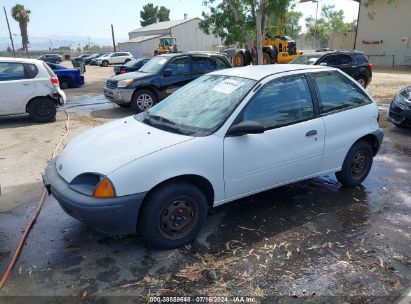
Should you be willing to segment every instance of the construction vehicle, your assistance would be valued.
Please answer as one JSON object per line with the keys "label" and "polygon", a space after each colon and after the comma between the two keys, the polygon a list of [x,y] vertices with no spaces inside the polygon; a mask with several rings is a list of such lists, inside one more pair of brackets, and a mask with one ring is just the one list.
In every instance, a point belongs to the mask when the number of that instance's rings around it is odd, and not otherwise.
{"label": "construction vehicle", "polygon": [[[299,50],[298,52],[296,46],[296,42],[288,36],[277,35],[272,37],[268,36],[264,38],[263,43],[263,64],[275,64],[273,63],[285,64],[289,62],[302,54]],[[248,48],[238,50],[235,54],[233,60],[233,66],[237,67],[240,66],[246,66],[252,63],[255,64],[256,62],[256,56],[253,55]]]}
{"label": "construction vehicle", "polygon": [[177,43],[175,38],[171,37],[163,37],[159,39],[160,41],[158,49],[157,48],[154,52],[154,56],[161,54],[168,53],[175,53],[179,52],[177,47]]}

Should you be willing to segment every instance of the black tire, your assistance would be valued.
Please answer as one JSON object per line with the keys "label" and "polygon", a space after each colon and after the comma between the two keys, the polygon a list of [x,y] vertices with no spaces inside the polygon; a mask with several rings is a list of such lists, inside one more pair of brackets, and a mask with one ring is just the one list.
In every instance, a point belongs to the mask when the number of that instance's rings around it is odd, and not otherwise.
{"label": "black tire", "polygon": [[130,61],[132,59],[126,59],[124,63],[124,64]]}
{"label": "black tire", "polygon": [[155,56],[159,55],[159,51],[157,50],[154,51],[154,56]]}
{"label": "black tire", "polygon": [[271,59],[269,53],[265,52],[263,54],[263,64],[271,64]]}
{"label": "black tire", "polygon": [[197,235],[205,224],[207,217],[207,202],[204,193],[197,187],[189,183],[177,181],[162,186],[150,193],[141,211],[140,222],[140,228],[141,232],[149,244],[160,249],[170,249],[182,246],[192,241]]}
{"label": "black tire", "polygon": [[118,104],[119,107],[126,108],[128,108],[132,105],[128,104]]}
{"label": "black tire", "polygon": [[[157,98],[155,94],[151,91],[146,89],[143,89],[136,91],[133,95],[131,102],[131,108],[132,108],[134,112],[138,113],[146,111],[157,103]],[[150,99],[151,97],[151,101],[150,103]]]}
{"label": "black tire", "polygon": [[107,60],[103,60],[105,61],[102,61],[101,66],[106,67],[110,64],[109,63]]}
{"label": "black tire", "polygon": [[361,76],[357,77],[356,81],[364,88],[368,87],[367,86],[367,80],[364,76]]}
{"label": "black tire", "polygon": [[346,157],[343,163],[341,171],[337,172],[335,174],[338,181],[345,187],[355,187],[361,184],[365,179],[368,175],[371,169],[373,161],[373,151],[371,145],[367,142],[363,141],[359,141],[353,145],[348,152]]}
{"label": "black tire", "polygon": [[29,105],[27,111],[28,112],[31,119],[36,122],[44,123],[49,122],[55,120],[56,112],[56,107],[55,103],[51,100],[43,97],[44,98],[38,98],[32,101]]}
{"label": "black tire", "polygon": [[64,78],[59,81],[59,85],[61,89],[67,89],[71,87],[71,81],[70,79],[66,79]]}

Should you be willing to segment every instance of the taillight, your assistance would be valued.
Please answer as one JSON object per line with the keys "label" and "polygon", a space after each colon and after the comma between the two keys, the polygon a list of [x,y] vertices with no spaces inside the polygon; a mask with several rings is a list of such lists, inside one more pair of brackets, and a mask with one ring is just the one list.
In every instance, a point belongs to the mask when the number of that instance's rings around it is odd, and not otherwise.
{"label": "taillight", "polygon": [[56,76],[52,76],[50,79],[51,83],[56,86],[60,85],[59,84],[59,81],[57,77]]}
{"label": "taillight", "polygon": [[120,70],[120,74],[125,74],[125,70]]}
{"label": "taillight", "polygon": [[373,64],[371,63],[369,63],[369,67],[371,72],[373,71]]}

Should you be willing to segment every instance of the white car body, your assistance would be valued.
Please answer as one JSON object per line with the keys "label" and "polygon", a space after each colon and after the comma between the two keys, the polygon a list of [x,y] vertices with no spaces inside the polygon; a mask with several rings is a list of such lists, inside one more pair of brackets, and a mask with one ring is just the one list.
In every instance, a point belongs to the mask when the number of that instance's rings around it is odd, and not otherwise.
{"label": "white car body", "polygon": [[23,77],[20,79],[12,79],[6,78],[2,79],[2,71],[0,67],[0,115],[14,115],[27,113],[27,109],[30,102],[36,98],[41,97],[46,97],[61,105],[66,102],[66,97],[64,92],[56,85],[51,82],[51,77],[56,75],[45,65],[47,64],[42,61],[33,59],[15,58],[0,58],[0,66],[8,63],[19,65],[33,65],[37,68],[38,72],[34,77]]}
{"label": "white car body", "polygon": [[[57,159],[58,174],[69,184],[76,176],[86,172],[97,172],[108,177],[115,187],[117,196],[125,196],[137,193],[146,193],[164,181],[186,175],[194,175],[207,179],[212,186],[214,194],[213,207],[227,202],[285,184],[333,172],[340,170],[349,149],[360,138],[378,130],[378,108],[374,102],[365,105],[284,127],[266,131],[262,134],[230,137],[225,136],[234,120],[243,108],[256,93],[252,89],[220,128],[212,135],[201,137],[194,137],[171,133],[144,124],[131,117],[115,121],[88,131],[77,137],[68,144]],[[333,70],[344,75],[356,83],[353,79],[341,72],[332,68],[311,66],[268,65],[253,67],[228,69],[215,72],[208,75],[229,75],[256,79],[262,86],[276,78],[303,73],[315,73]],[[317,136],[307,137],[306,132],[313,129],[318,131]],[[358,84],[358,88],[372,100],[368,93]]]}
{"label": "white car body", "polygon": [[104,61],[107,61],[109,65],[110,64],[123,64],[128,60],[130,60],[134,58],[132,54],[128,52],[112,52],[114,53],[107,54],[103,56],[100,57],[96,60],[98,65],[103,64]]}

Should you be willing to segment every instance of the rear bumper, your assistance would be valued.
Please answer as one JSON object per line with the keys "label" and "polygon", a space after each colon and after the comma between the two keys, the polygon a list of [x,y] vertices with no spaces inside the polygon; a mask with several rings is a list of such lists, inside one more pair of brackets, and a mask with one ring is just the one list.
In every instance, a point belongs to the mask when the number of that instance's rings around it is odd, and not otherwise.
{"label": "rear bumper", "polygon": [[56,157],[48,165],[43,176],[43,182],[48,191],[58,202],[64,211],[69,215],[89,225],[95,229],[106,234],[117,235],[133,234],[136,233],[137,221],[138,213],[146,193],[141,193],[109,199],[99,199],[82,194],[70,188],[68,183],[58,175],[56,167]]}
{"label": "rear bumper", "polygon": [[134,92],[134,89],[122,89],[118,88],[112,89],[105,87],[104,90],[104,94],[107,99],[117,104],[128,104],[131,102],[132,96]]}

